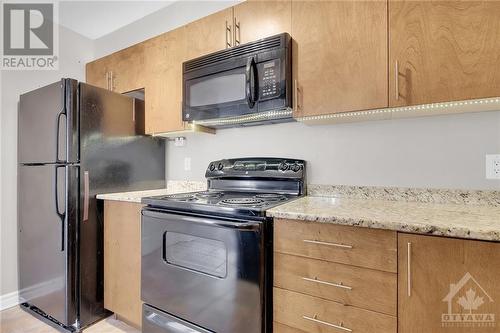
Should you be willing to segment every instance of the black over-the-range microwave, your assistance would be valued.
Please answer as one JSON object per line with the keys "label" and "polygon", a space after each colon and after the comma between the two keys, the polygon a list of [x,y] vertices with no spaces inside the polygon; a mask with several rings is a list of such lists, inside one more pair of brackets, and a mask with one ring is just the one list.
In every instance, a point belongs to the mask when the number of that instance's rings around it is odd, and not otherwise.
{"label": "black over-the-range microwave", "polygon": [[291,38],[289,34],[284,33],[200,57],[183,63],[183,120],[192,123],[213,127],[229,127],[243,125],[253,125],[262,123],[292,121],[292,89]]}

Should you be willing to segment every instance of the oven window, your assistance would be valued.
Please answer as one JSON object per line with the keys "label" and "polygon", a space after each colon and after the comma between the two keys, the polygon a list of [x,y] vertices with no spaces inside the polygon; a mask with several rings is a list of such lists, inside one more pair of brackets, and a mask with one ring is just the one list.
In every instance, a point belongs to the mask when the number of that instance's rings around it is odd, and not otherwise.
{"label": "oven window", "polygon": [[189,83],[189,97],[188,102],[190,107],[195,107],[213,105],[236,101],[245,100],[245,73],[224,73],[224,76],[219,76],[205,77],[197,82],[193,82]]}
{"label": "oven window", "polygon": [[164,258],[169,264],[178,266],[200,272],[217,277],[222,278],[226,277],[227,269],[227,249],[224,242],[175,232],[166,232],[164,236]]}

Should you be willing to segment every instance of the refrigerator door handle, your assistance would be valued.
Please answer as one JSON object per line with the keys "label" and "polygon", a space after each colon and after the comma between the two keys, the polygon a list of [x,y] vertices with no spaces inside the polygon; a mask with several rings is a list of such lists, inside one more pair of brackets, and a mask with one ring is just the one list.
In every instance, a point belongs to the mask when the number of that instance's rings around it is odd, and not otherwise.
{"label": "refrigerator door handle", "polygon": [[83,211],[83,221],[87,221],[88,220],[89,206],[89,171],[84,171],[84,195],[83,202],[84,200],[83,206],[84,204]]}
{"label": "refrigerator door handle", "polygon": [[[65,165],[59,165],[55,166],[55,183],[54,181],[55,204],[56,212],[59,217],[61,221],[61,251],[65,251],[65,229],[66,211],[61,212],[59,206],[59,194],[58,173],[58,169],[61,168],[65,168]],[[66,193],[66,188],[65,191]]]}
{"label": "refrigerator door handle", "polygon": [[56,131],[56,163],[62,163],[66,161],[60,159],[59,156],[59,139],[60,127],[61,117],[63,116],[67,117],[67,115],[65,107],[64,106],[58,114],[56,120],[57,118]]}

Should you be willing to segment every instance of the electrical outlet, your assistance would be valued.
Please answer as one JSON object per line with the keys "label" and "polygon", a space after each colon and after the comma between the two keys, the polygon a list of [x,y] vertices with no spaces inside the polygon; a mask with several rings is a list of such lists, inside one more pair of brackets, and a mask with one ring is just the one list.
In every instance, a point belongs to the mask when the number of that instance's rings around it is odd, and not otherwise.
{"label": "electrical outlet", "polygon": [[191,158],[189,157],[185,157],[184,160],[184,171],[190,171],[191,169]]}
{"label": "electrical outlet", "polygon": [[486,155],[486,178],[489,179],[500,179],[500,155],[496,154],[498,155]]}

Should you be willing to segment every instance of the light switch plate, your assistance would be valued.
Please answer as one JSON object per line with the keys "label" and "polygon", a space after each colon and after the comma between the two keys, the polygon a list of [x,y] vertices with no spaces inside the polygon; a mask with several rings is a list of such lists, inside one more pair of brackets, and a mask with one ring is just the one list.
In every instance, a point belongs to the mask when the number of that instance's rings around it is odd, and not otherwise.
{"label": "light switch plate", "polygon": [[492,154],[490,155],[486,155],[486,179],[500,179],[500,154]]}

